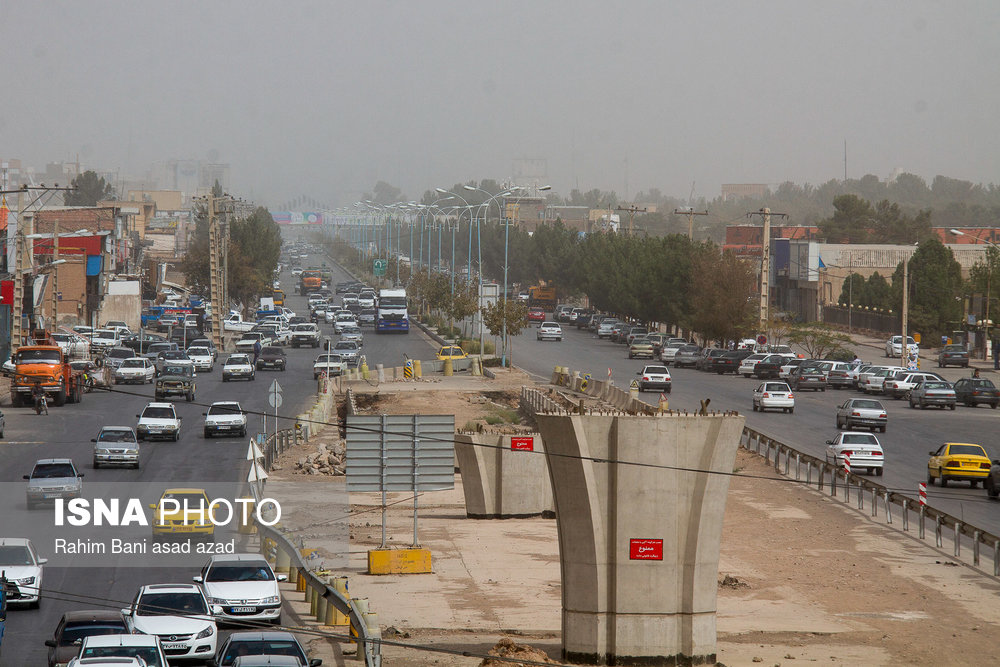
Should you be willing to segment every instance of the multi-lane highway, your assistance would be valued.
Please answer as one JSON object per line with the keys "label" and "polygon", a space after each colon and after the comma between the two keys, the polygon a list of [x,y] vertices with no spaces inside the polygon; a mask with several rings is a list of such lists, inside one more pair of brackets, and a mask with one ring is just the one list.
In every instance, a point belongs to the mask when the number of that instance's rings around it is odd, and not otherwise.
{"label": "multi-lane highway", "polygon": [[[96,391],[85,395],[83,403],[50,409],[50,414],[38,416],[29,408],[5,408],[5,439],[0,441],[0,481],[19,502],[14,506],[0,508],[0,535],[15,537],[2,527],[15,524],[14,515],[26,513],[22,475],[29,473],[36,459],[69,456],[84,473],[84,484],[135,482],[157,489],[189,486],[204,487],[217,482],[237,483],[246,479],[248,463],[245,459],[248,444],[245,438],[214,438],[208,441],[202,437],[203,412],[213,400],[239,400],[243,407],[257,415],[249,418],[249,433],[261,430],[260,412],[272,413],[265,394],[273,378],[283,387],[280,427],[287,428],[295,415],[311,401],[316,387],[311,370],[317,349],[288,349],[288,371],[258,371],[256,382],[221,382],[221,356],[212,373],[198,373],[196,402],[176,401],[175,406],[183,421],[180,442],[161,441],[141,443],[141,469],[91,468],[93,439],[103,425],[136,425],[135,416],[152,397],[152,385],[122,385],[109,392]],[[64,610],[127,606],[141,584],[190,582],[197,568],[142,567],[138,560],[109,557],[103,567],[46,566],[44,576],[45,596],[38,610],[13,609],[9,615],[0,665],[45,665],[46,655],[45,640],[50,638]],[[368,329],[363,350],[370,364],[401,365],[404,353],[414,358],[430,358],[432,343],[416,329],[408,335],[378,336]],[[286,272],[282,277],[290,308],[307,315],[306,298],[294,296],[292,276]],[[51,508],[31,510],[34,520],[51,522]],[[52,557],[53,544],[35,544],[42,557]],[[348,274],[337,270],[333,281],[348,280]],[[333,336],[332,326],[322,324],[323,334]],[[268,431],[274,429],[269,416]]]}

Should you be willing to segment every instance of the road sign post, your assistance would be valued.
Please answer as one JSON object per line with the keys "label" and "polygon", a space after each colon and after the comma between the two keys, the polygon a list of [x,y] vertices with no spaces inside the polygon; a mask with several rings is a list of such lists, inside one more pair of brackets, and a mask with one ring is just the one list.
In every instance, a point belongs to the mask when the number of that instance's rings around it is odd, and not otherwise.
{"label": "road sign post", "polygon": [[282,396],[282,389],[277,381],[278,380],[273,380],[268,390],[268,404],[274,408],[274,433],[277,434],[278,430],[278,408],[281,407],[283,401]]}
{"label": "road sign post", "polygon": [[387,270],[387,260],[383,259],[375,259],[373,262],[373,274],[377,277],[381,277],[385,275]]}

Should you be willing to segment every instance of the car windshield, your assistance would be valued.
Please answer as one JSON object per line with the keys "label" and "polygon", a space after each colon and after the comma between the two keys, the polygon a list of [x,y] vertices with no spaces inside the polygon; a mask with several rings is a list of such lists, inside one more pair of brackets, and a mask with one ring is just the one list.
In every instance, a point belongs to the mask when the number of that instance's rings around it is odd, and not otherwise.
{"label": "car windshield", "polygon": [[226,365],[232,365],[249,364],[249,358],[244,355],[242,356],[233,356],[227,359]]}
{"label": "car windshield", "polygon": [[128,631],[124,623],[104,622],[91,622],[86,622],[72,625],[68,624],[64,627],[59,643],[63,646],[67,646],[71,645],[87,636],[93,636],[115,634],[128,634]]}
{"label": "car windshield", "polygon": [[117,337],[117,333],[112,330],[98,330],[94,332],[93,336],[99,338],[104,338],[113,339]]}
{"label": "car windshield", "polygon": [[408,304],[405,296],[384,296],[379,299],[379,306],[383,308],[390,307],[404,307]]}
{"label": "car windshield", "polygon": [[270,655],[293,656],[302,660],[302,652],[295,640],[244,640],[238,639],[231,642],[227,648],[220,664],[225,665],[231,665],[237,656],[246,655]]}
{"label": "car windshield", "polygon": [[206,582],[233,582],[256,581],[273,581],[274,577],[269,566],[264,561],[254,562],[237,562],[219,562],[212,566],[206,577]]}
{"label": "car windshield", "polygon": [[272,346],[267,346],[262,349],[262,354],[267,355],[281,355],[282,353],[281,348]]}
{"label": "car windshield", "polygon": [[925,390],[932,389],[949,389],[951,388],[949,384],[945,382],[939,382],[925,381],[921,383]]}
{"label": "car windshield", "polygon": [[24,545],[0,545],[0,565],[7,566],[30,566],[35,564],[31,556],[29,549]]}
{"label": "car windshield", "polygon": [[163,351],[168,351],[172,349],[172,345],[168,343],[154,343],[149,345],[148,350],[152,353],[157,353]]}
{"label": "car windshield", "polygon": [[331,355],[322,355],[317,358],[316,363],[342,363],[342,358],[338,355],[329,354]]}
{"label": "car windshield", "polygon": [[178,350],[171,350],[163,352],[162,359],[175,360],[187,359],[187,355],[185,352]]}
{"label": "car windshield", "polygon": [[121,646],[113,646],[111,647],[87,647],[82,653],[80,657],[85,658],[128,657],[139,657],[150,667],[165,667],[160,661],[157,648],[153,647]]}
{"label": "car windshield", "polygon": [[873,409],[880,410],[884,408],[878,401],[872,400],[859,399],[853,401],[851,407],[855,408],[868,409]]}
{"label": "car windshield", "polygon": [[130,349],[120,349],[116,348],[109,351],[107,356],[114,358],[119,358],[126,359],[133,356],[134,352]]}
{"label": "car windshield", "polygon": [[16,363],[33,364],[37,363],[48,364],[59,363],[61,356],[58,350],[30,350],[19,350],[15,356]]}
{"label": "car windshield", "polygon": [[972,379],[970,382],[974,387],[982,389],[995,389],[995,385],[991,380],[985,379]]}
{"label": "car windshield", "polygon": [[102,430],[98,437],[98,442],[112,442],[116,443],[125,442],[135,442],[136,438],[131,429],[105,429],[107,430]]}
{"label": "car windshield", "polygon": [[143,360],[130,358],[124,360],[121,366],[123,368],[144,368],[145,364]]}
{"label": "car windshield", "polygon": [[32,478],[52,478],[75,477],[76,473],[73,467],[70,463],[51,463],[47,464],[40,464],[36,465],[31,475]]}
{"label": "car windshield", "polygon": [[944,351],[947,352],[965,352],[965,348],[961,345],[952,344],[945,346]]}
{"label": "car windshield", "polygon": [[960,444],[958,445],[950,445],[948,453],[952,455],[966,455],[985,456],[984,450],[979,445],[970,445]]}
{"label": "car windshield", "polygon": [[866,444],[877,445],[878,443],[877,439],[872,434],[854,433],[849,434],[844,434],[842,440],[842,444],[849,444],[853,445]]}
{"label": "car windshield", "polygon": [[163,371],[163,375],[169,375],[180,376],[189,375],[191,372],[191,367],[187,366],[168,365],[164,367]]}
{"label": "car windshield", "polygon": [[142,416],[143,419],[172,419],[175,417],[173,409],[168,407],[148,407],[143,411]]}
{"label": "car windshield", "polygon": [[298,324],[293,327],[293,331],[300,332],[309,332],[315,330],[313,325],[307,324]]}
{"label": "car windshield", "polygon": [[341,350],[357,350],[357,344],[351,341],[339,341],[334,347],[334,349]]}
{"label": "car windshield", "polygon": [[223,405],[212,405],[207,413],[214,416],[219,415],[241,415],[241,410],[239,406],[235,404],[225,404]]}
{"label": "car windshield", "polygon": [[167,492],[162,495],[161,500],[176,500],[182,508],[186,504],[188,508],[196,509],[208,504],[207,498],[203,494],[194,492]]}
{"label": "car windshield", "polygon": [[198,347],[190,347],[187,352],[189,356],[209,356],[210,354],[208,348]]}
{"label": "car windshield", "polygon": [[202,596],[197,593],[175,592],[173,593],[148,593],[140,597],[137,611],[137,615],[146,616],[206,614],[207,610]]}

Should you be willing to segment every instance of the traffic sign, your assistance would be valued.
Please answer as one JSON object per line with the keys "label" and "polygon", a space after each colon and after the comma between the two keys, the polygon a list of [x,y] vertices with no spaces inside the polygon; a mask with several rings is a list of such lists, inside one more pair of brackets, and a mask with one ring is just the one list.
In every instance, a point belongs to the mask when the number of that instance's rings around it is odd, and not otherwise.
{"label": "traffic sign", "polygon": [[630,389],[634,390],[638,390],[639,388],[639,384],[637,380],[632,380],[630,384]]}
{"label": "traffic sign", "polygon": [[268,390],[269,393],[276,393],[280,394],[283,390],[275,378],[270,386]]}
{"label": "traffic sign", "polygon": [[281,393],[273,392],[268,393],[268,401],[269,405],[277,410],[277,409],[281,407],[283,402],[283,398]]}
{"label": "traffic sign", "polygon": [[766,335],[762,334],[761,334],[757,337],[756,341],[759,345],[763,345],[767,344],[767,339]]}
{"label": "traffic sign", "polygon": [[247,455],[247,459],[252,461],[258,458],[264,458],[262,453],[257,446],[255,442],[251,439],[249,443]]}
{"label": "traffic sign", "polygon": [[384,276],[386,272],[387,268],[387,261],[384,259],[375,259],[373,262],[373,272],[375,276]]}

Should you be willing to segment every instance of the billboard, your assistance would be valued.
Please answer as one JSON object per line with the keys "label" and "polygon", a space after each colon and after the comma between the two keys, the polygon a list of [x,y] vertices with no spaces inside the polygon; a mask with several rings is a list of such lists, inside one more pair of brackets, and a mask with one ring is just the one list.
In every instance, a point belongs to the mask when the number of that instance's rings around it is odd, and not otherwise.
{"label": "billboard", "polygon": [[271,212],[272,217],[276,224],[282,225],[323,224],[323,214],[318,212]]}

